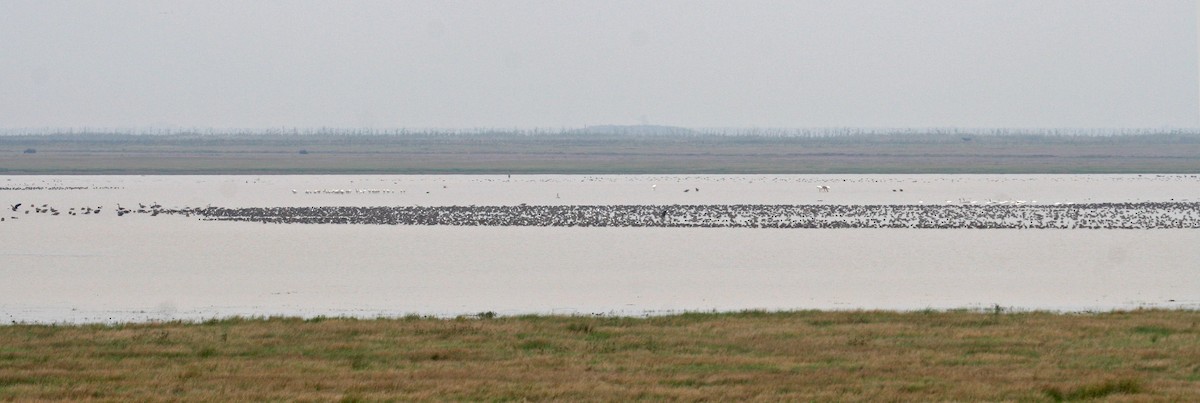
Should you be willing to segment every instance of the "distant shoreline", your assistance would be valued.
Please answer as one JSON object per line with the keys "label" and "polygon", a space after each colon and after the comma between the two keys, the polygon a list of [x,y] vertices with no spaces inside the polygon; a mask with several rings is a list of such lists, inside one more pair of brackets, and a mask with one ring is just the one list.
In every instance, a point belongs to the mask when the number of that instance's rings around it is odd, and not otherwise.
{"label": "distant shoreline", "polygon": [[808,135],[758,134],[739,135],[691,134],[582,134],[570,132],[532,134],[512,132],[384,134],[186,134],[155,135],[80,133],[0,136],[0,175],[168,175],[229,174],[270,175],[317,174],[919,174],[1200,174],[1200,134],[1187,132],[1100,135],[1042,134],[965,135],[961,133],[932,133]]}

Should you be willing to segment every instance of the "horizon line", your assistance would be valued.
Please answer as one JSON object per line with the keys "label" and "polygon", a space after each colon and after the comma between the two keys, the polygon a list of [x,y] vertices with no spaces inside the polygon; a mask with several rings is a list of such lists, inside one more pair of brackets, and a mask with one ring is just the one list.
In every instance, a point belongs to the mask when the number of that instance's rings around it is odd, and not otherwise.
{"label": "horizon line", "polygon": [[1168,132],[1200,132],[1200,127],[1173,126],[1113,127],[1059,126],[847,126],[686,126],[655,124],[600,124],[579,126],[469,127],[403,127],[307,126],[258,126],[236,127],[200,126],[78,126],[0,127],[0,135],[45,134],[193,134],[298,134],[367,133],[384,134],[420,133],[476,134],[487,133],[562,133],[592,129],[633,130],[655,130],[695,131],[699,134],[750,134],[754,132],[831,133],[835,132],[872,134],[893,133],[941,133],[945,134],[991,132],[1031,133],[1036,132],[1091,132],[1135,133]]}

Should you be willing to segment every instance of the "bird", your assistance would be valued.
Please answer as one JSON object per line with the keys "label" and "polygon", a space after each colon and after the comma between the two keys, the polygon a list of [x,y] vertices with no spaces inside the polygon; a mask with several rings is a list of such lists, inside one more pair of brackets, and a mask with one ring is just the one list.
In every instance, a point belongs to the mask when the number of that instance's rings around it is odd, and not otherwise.
{"label": "bird", "polygon": [[12,210],[13,211],[17,211],[18,209],[22,204],[23,203],[17,203],[11,206]]}

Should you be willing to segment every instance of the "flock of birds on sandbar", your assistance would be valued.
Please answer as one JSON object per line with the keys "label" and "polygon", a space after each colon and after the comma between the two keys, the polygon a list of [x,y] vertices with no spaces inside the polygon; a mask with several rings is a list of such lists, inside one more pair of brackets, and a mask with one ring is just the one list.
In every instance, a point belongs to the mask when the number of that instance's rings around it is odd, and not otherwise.
{"label": "flock of birds on sandbar", "polygon": [[86,186],[30,186],[0,186],[0,191],[19,191],[42,190],[88,190],[93,188]]}
{"label": "flock of birds on sandbar", "polygon": [[[962,198],[954,200],[884,204],[839,204],[820,201],[816,204],[662,204],[502,205],[244,207],[166,207],[156,202],[125,206],[79,205],[60,207],[45,203],[9,203],[7,211],[0,211],[0,222],[35,216],[179,216],[196,217],[201,220],[288,224],[356,224],[442,226],[638,227],[815,228],[1044,229],[1163,229],[1200,228],[1200,203],[1184,199],[1165,201],[1105,202],[1044,202],[1016,199],[999,200]],[[599,182],[629,180],[643,182],[651,192],[680,191],[680,186],[660,186],[654,182],[670,180],[686,183],[681,192],[696,194],[702,190],[689,181],[712,183],[723,181],[808,182],[819,193],[832,193],[830,184],[887,183],[896,185],[880,191],[900,194],[915,179],[898,177],[842,179],[795,177],[764,178],[688,177],[587,177],[572,180]],[[406,192],[383,187],[290,189],[292,194],[320,195],[385,194]],[[8,185],[0,190],[57,190],[116,189],[120,186],[72,186],[53,181],[39,184]],[[1096,180],[1161,181],[1196,181],[1196,175],[1140,175]],[[1007,178],[1003,181],[1061,180],[1090,181],[1091,177]],[[475,178],[472,182],[515,181],[510,177]],[[531,177],[523,181],[563,181],[563,178]],[[961,177],[950,176],[928,179],[934,181],[964,181]]]}
{"label": "flock of birds on sandbar", "polygon": [[196,214],[207,220],[271,223],[484,226],[613,227],[798,228],[829,229],[846,228],[1011,229],[1139,229],[1200,228],[1200,203],[1094,203],[1070,205],[699,205],[588,205],[442,206],[356,207],[348,206],[249,208],[213,208],[183,211],[187,214]]}
{"label": "flock of birds on sandbar", "polygon": [[305,194],[381,194],[404,193],[406,192],[402,190],[398,191],[391,189],[312,189],[300,191],[295,189],[290,190],[294,194],[302,193]]}
{"label": "flock of birds on sandbar", "polygon": [[[105,206],[91,206],[87,205],[75,207],[59,208],[48,204],[16,203],[9,206],[10,214],[6,216],[0,215],[0,221],[15,220],[30,214],[56,216],[65,215],[69,216],[100,215],[105,211]],[[114,210],[118,217],[133,213],[148,214],[154,217],[166,211],[161,204],[155,203],[148,205],[139,203],[137,209],[123,207],[118,203]]]}
{"label": "flock of birds on sandbar", "polygon": [[[157,216],[162,215],[197,217],[201,220],[288,224],[360,224],[438,226],[632,227],[775,228],[800,228],[823,229],[858,228],[984,229],[1163,229],[1200,228],[1200,202],[1128,202],[1063,204],[983,203],[859,205],[774,205],[752,204],[713,205],[530,205],[480,206],[328,206],[228,208],[207,206],[199,207],[167,208],[157,203],[139,203],[136,208],[118,205],[111,210],[119,217],[129,215]],[[10,215],[0,220],[15,219],[28,215],[98,215],[108,211],[104,206],[83,206],[59,208],[46,204],[17,203],[10,206]]]}

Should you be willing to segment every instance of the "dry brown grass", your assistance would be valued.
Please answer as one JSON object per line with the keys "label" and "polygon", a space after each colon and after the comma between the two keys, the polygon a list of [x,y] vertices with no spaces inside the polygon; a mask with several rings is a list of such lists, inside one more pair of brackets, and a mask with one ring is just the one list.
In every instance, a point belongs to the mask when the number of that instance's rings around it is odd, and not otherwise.
{"label": "dry brown grass", "polygon": [[1031,400],[1088,399],[1197,401],[1200,397],[1200,311],[1146,311],[1094,314],[942,312],[816,312],[693,314],[648,318],[540,317],[432,319],[230,319],[197,324],[175,323],[84,326],[0,325],[0,400],[412,400],[637,400]]}

